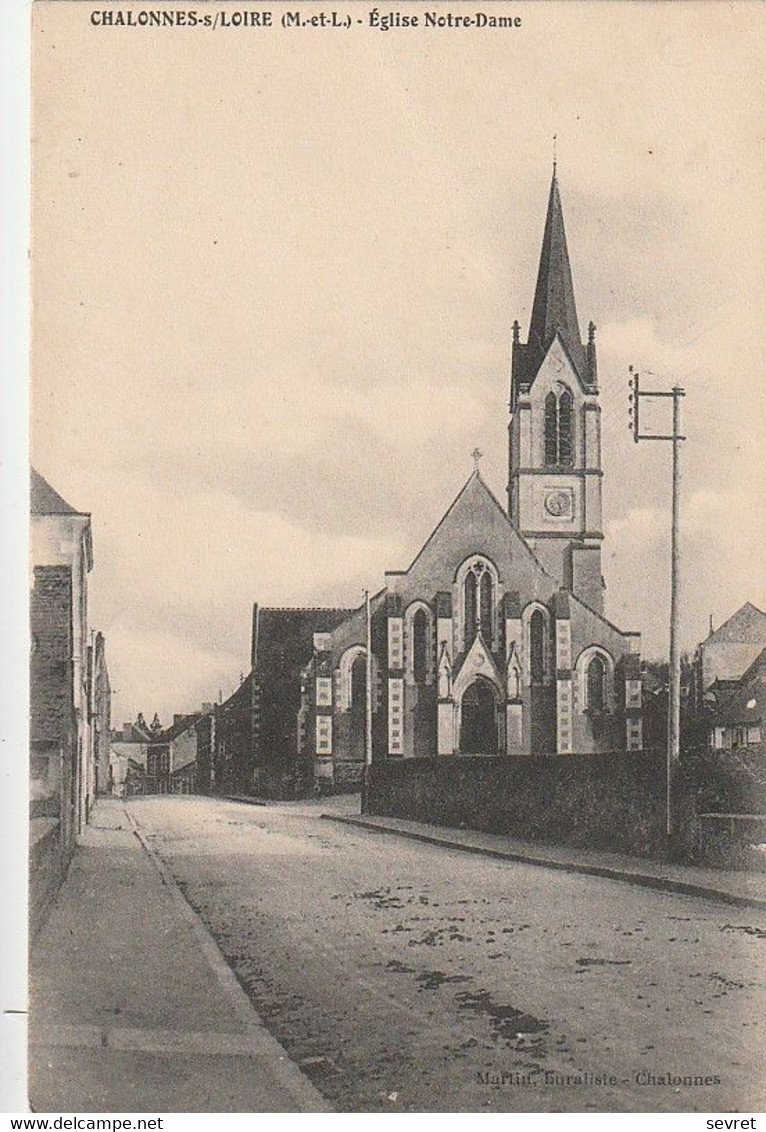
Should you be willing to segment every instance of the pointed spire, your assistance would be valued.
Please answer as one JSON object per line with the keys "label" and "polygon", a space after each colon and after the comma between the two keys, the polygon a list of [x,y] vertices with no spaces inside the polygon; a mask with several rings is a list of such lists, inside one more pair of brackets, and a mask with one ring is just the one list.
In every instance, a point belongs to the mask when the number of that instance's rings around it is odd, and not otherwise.
{"label": "pointed spire", "polygon": [[541,256],[529,332],[529,343],[541,350],[547,349],[557,331],[572,354],[578,355],[582,349],[560,196],[557,178],[556,165],[554,161]]}

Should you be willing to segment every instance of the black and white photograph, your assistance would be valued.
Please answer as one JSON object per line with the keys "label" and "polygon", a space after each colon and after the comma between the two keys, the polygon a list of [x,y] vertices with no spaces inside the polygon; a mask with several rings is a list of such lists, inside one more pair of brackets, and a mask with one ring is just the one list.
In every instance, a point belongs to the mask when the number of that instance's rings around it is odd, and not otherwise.
{"label": "black and white photograph", "polygon": [[759,3],[526,0],[336,0],[37,0],[31,6],[30,471],[28,598],[29,709],[28,1110],[37,1113],[561,1113],[740,1114],[739,1129],[766,1107],[766,615],[764,7]]}

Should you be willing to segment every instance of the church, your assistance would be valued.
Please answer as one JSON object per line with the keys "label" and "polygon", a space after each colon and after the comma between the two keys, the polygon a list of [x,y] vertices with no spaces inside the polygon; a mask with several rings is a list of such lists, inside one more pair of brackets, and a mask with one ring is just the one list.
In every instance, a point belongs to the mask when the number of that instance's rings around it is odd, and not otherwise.
{"label": "church", "polygon": [[[505,507],[493,494],[476,468],[407,569],[386,572],[384,587],[370,599],[372,754],[373,760],[483,756],[561,756],[642,749],[640,634],[619,629],[604,617],[602,486],[599,392],[594,324],[583,341],[579,326],[557,174],[554,166],[529,332],[524,343],[518,322],[513,323],[510,394],[508,495]],[[299,759],[311,764],[316,787],[347,790],[362,778],[366,737],[367,612],[364,605],[312,634],[310,654],[301,667],[296,742]],[[260,666],[254,649],[254,677]]]}

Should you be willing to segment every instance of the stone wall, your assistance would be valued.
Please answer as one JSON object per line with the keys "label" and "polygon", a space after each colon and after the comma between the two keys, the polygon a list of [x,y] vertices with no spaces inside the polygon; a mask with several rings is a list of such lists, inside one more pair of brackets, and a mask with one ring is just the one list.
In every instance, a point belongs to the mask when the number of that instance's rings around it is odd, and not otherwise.
{"label": "stone wall", "polygon": [[72,604],[72,577],[70,568],[65,566],[47,566],[34,568],[34,584],[30,597],[31,658],[30,663],[30,731],[32,741],[60,741],[69,737],[74,727]]}
{"label": "stone wall", "polygon": [[30,868],[29,909],[28,919],[30,940],[34,939],[44,921],[48,910],[65,875],[72,852],[72,847],[67,848],[63,843],[61,822],[57,817],[42,816],[30,818],[29,864]]}
{"label": "stone wall", "polygon": [[40,566],[34,568],[34,584],[30,596],[31,653],[30,658],[30,802],[29,919],[31,936],[39,929],[48,906],[64,875],[73,851],[76,834],[77,755],[73,687],[72,574],[68,566]]}

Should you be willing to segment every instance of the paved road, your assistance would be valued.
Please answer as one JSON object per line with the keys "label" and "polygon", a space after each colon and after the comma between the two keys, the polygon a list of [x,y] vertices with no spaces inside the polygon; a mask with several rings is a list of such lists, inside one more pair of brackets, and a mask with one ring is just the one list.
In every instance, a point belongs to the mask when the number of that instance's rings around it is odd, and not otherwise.
{"label": "paved road", "polygon": [[321,808],[309,803],[261,807],[204,798],[155,798],[130,801],[131,812],[217,940],[232,967],[272,1032],[337,1109],[353,1111],[763,1111],[766,1095],[763,1061],[765,913],[515,863],[497,861],[318,820]]}

